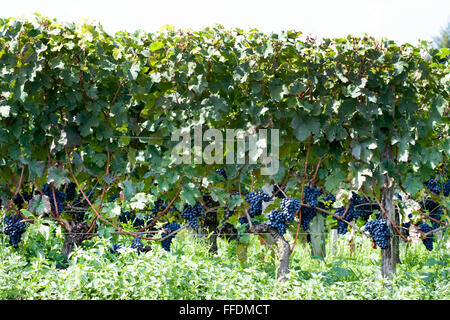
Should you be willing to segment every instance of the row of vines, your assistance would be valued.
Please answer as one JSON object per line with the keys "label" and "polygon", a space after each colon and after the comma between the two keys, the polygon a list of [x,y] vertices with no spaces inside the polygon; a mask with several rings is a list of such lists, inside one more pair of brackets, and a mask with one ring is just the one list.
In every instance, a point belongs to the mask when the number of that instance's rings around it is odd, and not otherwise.
{"label": "row of vines", "polygon": [[[17,248],[27,225],[38,219],[55,220],[66,233],[62,253],[68,257],[75,246],[92,237],[130,237],[132,247],[147,252],[155,242],[167,250],[177,233],[188,228],[206,236],[214,253],[218,235],[245,244],[252,233],[278,253],[280,280],[289,270],[289,257],[299,241],[299,235],[314,226],[336,227],[341,235],[351,228],[372,239],[374,248],[381,248],[382,275],[391,277],[399,260],[399,241],[410,242],[414,232],[431,251],[434,234],[447,228],[449,184],[447,173],[450,150],[449,125],[449,86],[448,49],[432,49],[426,41],[416,47],[368,37],[353,37],[316,40],[293,30],[270,35],[254,30],[227,30],[219,26],[198,31],[164,29],[157,33],[144,32],[107,34],[100,26],[67,24],[67,26],[37,15],[36,20],[0,19],[0,197],[4,215],[2,232],[10,237],[10,244]],[[179,164],[173,152],[179,141],[171,141],[172,132],[181,129],[191,132],[195,129],[240,129],[248,136],[260,129],[279,129],[279,171],[272,175],[261,175],[261,165],[248,160],[249,140],[245,143],[246,161],[241,164]],[[271,147],[271,139],[261,138],[256,144]],[[118,252],[120,245],[113,245],[112,252]]]}

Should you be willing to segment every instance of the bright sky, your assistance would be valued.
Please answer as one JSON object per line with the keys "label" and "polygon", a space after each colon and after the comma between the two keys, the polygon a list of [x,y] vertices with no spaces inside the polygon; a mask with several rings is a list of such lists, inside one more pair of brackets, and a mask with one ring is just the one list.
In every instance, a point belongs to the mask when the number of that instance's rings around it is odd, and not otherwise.
{"label": "bright sky", "polygon": [[450,0],[444,0],[312,0],[306,1],[296,0],[183,0],[160,0],[156,1],[124,0],[73,0],[69,1],[55,0],[2,0],[0,4],[0,17],[30,16],[37,12],[59,21],[78,22],[88,17],[100,22],[108,32],[114,33],[119,30],[126,30],[132,32],[139,28],[149,32],[158,30],[165,24],[173,25],[177,28],[190,28],[195,29],[220,23],[229,28],[239,27],[245,29],[255,27],[265,32],[274,32],[282,30],[295,30],[319,37],[344,37],[349,34],[361,35],[365,33],[377,37],[383,36],[393,40],[400,44],[406,42],[416,44],[419,39],[431,41],[450,20]]}

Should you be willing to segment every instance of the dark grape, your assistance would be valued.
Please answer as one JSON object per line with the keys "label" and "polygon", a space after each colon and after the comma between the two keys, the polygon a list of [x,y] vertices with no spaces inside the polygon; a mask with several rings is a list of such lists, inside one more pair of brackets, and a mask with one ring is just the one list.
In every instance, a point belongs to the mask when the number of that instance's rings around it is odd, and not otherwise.
{"label": "dark grape", "polygon": [[227,175],[225,169],[223,168],[219,168],[221,169],[217,169],[215,172],[220,175],[224,177],[225,181],[227,179]]}
{"label": "dark grape", "polygon": [[[53,192],[51,186],[48,184],[46,182],[43,186],[42,191],[44,195],[46,195],[49,199],[52,211],[56,214],[59,215],[61,214],[64,208],[64,202],[66,198],[66,193],[63,192],[55,188],[54,190],[55,198],[53,196]],[[56,209],[55,206],[55,199],[56,201]]]}
{"label": "dark grape", "polygon": [[74,200],[76,195],[76,184],[72,182],[71,182],[67,185],[66,190],[66,200],[70,202]]}
{"label": "dark grape", "polygon": [[124,211],[126,212],[121,212],[121,214],[119,216],[119,221],[126,224],[127,222],[132,220],[132,215],[130,211]]}
{"label": "dark grape", "polygon": [[27,226],[26,223],[22,222],[22,218],[19,216],[5,216],[3,222],[3,233],[8,236],[9,236],[9,244],[13,246],[14,248],[18,248],[18,245],[21,239],[22,235],[25,231]]}
{"label": "dark grape", "polygon": [[25,202],[27,202],[32,199],[32,195],[31,195],[27,193],[19,193],[14,197],[13,202],[19,209],[22,209]]}
{"label": "dark grape", "polygon": [[426,188],[431,192],[437,195],[439,195],[441,191],[441,189],[438,183],[435,179],[431,179],[430,177],[430,179],[424,182]]}
{"label": "dark grape", "polygon": [[[163,229],[164,229],[167,231],[162,234],[162,238],[166,237],[166,236],[180,228],[180,225],[176,222],[170,222],[172,223],[167,223],[163,225]],[[170,248],[173,238],[176,236],[174,235],[171,236],[161,241],[162,246],[164,250],[169,251],[170,251]]]}
{"label": "dark grape", "polygon": [[450,180],[447,180],[447,181],[443,183],[443,193],[445,197],[449,196],[450,192]]}
{"label": "dark grape", "polygon": [[257,216],[262,214],[262,203],[270,201],[270,196],[262,191],[261,189],[260,191],[256,193],[254,192],[250,192],[246,195],[245,200],[246,202],[250,203],[249,214],[251,218],[253,218]]}
{"label": "dark grape", "polygon": [[118,254],[116,255],[120,254],[119,249],[120,249],[123,247],[119,244],[112,244],[114,245],[110,248],[110,252],[114,254]]}
{"label": "dark grape", "polygon": [[199,216],[204,217],[205,215],[205,210],[200,202],[196,202],[194,206],[188,205],[190,204],[185,203],[183,209],[181,213],[181,217],[188,220],[189,224],[192,228],[197,229],[198,227],[198,222],[197,220]]}
{"label": "dark grape", "polygon": [[272,210],[267,216],[269,221],[269,226],[275,228],[278,232],[281,236],[282,235],[286,232],[287,226],[287,219],[286,215],[282,212],[276,210]]}
{"label": "dark grape", "polygon": [[[422,241],[428,251],[432,251],[433,249],[433,245],[434,235],[432,234],[428,235],[427,234],[426,238],[422,239]],[[418,226],[419,230],[425,233],[427,233],[433,229],[432,227],[427,224],[423,223]]]}
{"label": "dark grape", "polygon": [[241,224],[247,224],[248,222],[248,220],[246,216],[242,216],[244,217],[241,217],[238,219]]}
{"label": "dark grape", "polygon": [[144,246],[141,241],[142,236],[137,236],[139,237],[134,237],[136,238],[132,241],[131,246],[132,249],[136,249],[139,255],[143,250],[144,252]]}
{"label": "dark grape", "polygon": [[284,198],[281,202],[281,210],[285,216],[287,222],[291,222],[293,221],[295,217],[295,213],[300,209],[300,200],[296,198]]}
{"label": "dark grape", "polygon": [[318,197],[323,194],[323,190],[320,189],[316,187],[313,187],[305,186],[304,191],[304,202],[310,205],[311,206],[317,206],[318,202]]}
{"label": "dark grape", "polygon": [[387,223],[387,219],[383,218],[379,219],[377,219],[368,221],[364,226],[364,228],[368,231],[375,242],[381,249],[385,249],[389,248],[389,238],[390,232],[389,227]]}

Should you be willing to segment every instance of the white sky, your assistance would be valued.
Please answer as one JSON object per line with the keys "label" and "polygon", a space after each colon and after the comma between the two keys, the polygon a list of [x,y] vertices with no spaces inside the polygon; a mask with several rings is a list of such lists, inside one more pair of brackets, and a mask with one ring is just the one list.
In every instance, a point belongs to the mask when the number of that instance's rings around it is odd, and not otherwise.
{"label": "white sky", "polygon": [[191,28],[195,29],[219,23],[231,28],[237,27],[245,29],[255,27],[265,32],[284,30],[295,30],[320,37],[344,37],[349,34],[360,35],[364,33],[377,37],[386,37],[400,44],[406,42],[416,44],[419,39],[431,41],[450,20],[450,0],[315,0],[304,1],[284,0],[219,0],[159,0],[155,1],[125,0],[73,0],[69,1],[55,0],[0,0],[0,17],[31,16],[36,12],[61,21],[78,22],[82,19],[89,17],[101,23],[107,31],[113,33],[119,30],[126,30],[132,32],[139,28],[149,32],[159,30],[164,24],[170,24],[178,28]]}

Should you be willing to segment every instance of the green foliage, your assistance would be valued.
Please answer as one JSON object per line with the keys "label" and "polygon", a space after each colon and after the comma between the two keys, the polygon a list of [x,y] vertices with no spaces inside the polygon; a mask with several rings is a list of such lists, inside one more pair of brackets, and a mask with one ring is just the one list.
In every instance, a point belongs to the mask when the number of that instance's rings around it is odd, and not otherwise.
{"label": "green foliage", "polygon": [[[0,129],[0,163],[3,180],[9,180],[18,175],[22,166],[27,165],[26,182],[40,177],[48,171],[48,181],[54,181],[58,185],[66,181],[67,162],[71,161],[82,181],[102,177],[108,163],[106,151],[110,152],[111,171],[119,180],[144,181],[144,192],[149,192],[150,180],[157,180],[162,187],[171,176],[170,187],[175,189],[184,181],[196,181],[197,176],[207,176],[212,171],[205,165],[187,168],[167,162],[174,143],[169,140],[175,128],[190,128],[199,123],[212,128],[252,128],[269,125],[282,131],[282,149],[301,150],[313,134],[313,148],[321,148],[327,155],[323,160],[324,168],[335,162],[348,164],[346,174],[359,189],[381,168],[380,151],[386,142],[398,148],[396,161],[404,163],[403,167],[392,166],[391,172],[404,181],[418,175],[423,180],[442,158],[443,144],[436,136],[448,137],[448,64],[439,62],[442,53],[425,43],[418,47],[407,45],[397,46],[391,41],[378,42],[368,37],[358,38],[326,39],[316,42],[292,32],[268,35],[254,30],[244,32],[215,27],[193,32],[165,30],[154,34],[139,31],[133,34],[121,32],[111,36],[98,27],[90,25],[64,25],[39,16],[33,21],[8,19],[2,20],[0,39],[1,46],[0,105],[2,125]],[[281,158],[287,168],[297,167],[306,154],[290,151]],[[322,172],[320,184],[326,181],[331,190],[337,187],[337,181]],[[191,203],[193,195],[187,183],[183,183],[183,194]],[[149,143],[149,137],[160,139],[158,144]],[[273,177],[261,177],[262,184]]]}
{"label": "green foliage", "polygon": [[[444,242],[430,254],[421,244],[403,246],[401,250],[402,264],[397,266],[398,271],[392,281],[382,280],[378,266],[379,250],[370,249],[370,240],[357,237],[357,253],[349,254],[346,237],[342,237],[335,245],[336,251],[325,259],[311,259],[309,246],[297,246],[292,256],[291,269],[286,282],[282,284],[276,280],[272,249],[260,246],[258,237],[252,237],[243,263],[235,253],[235,244],[221,241],[217,255],[211,256],[203,242],[185,233],[174,239],[173,252],[168,253],[158,245],[153,246],[151,251],[139,255],[129,247],[129,241],[123,243],[120,255],[114,255],[109,252],[110,243],[108,239],[98,238],[94,241],[88,241],[77,248],[69,262],[65,264],[59,253],[59,244],[64,238],[55,224],[42,224],[39,220],[27,231],[21,251],[15,251],[9,246],[0,245],[0,299],[111,299],[227,299],[315,299],[376,300],[380,299],[437,300],[449,300],[448,250]],[[0,236],[0,241],[6,241],[6,237]],[[327,249],[332,245],[327,242]]]}

